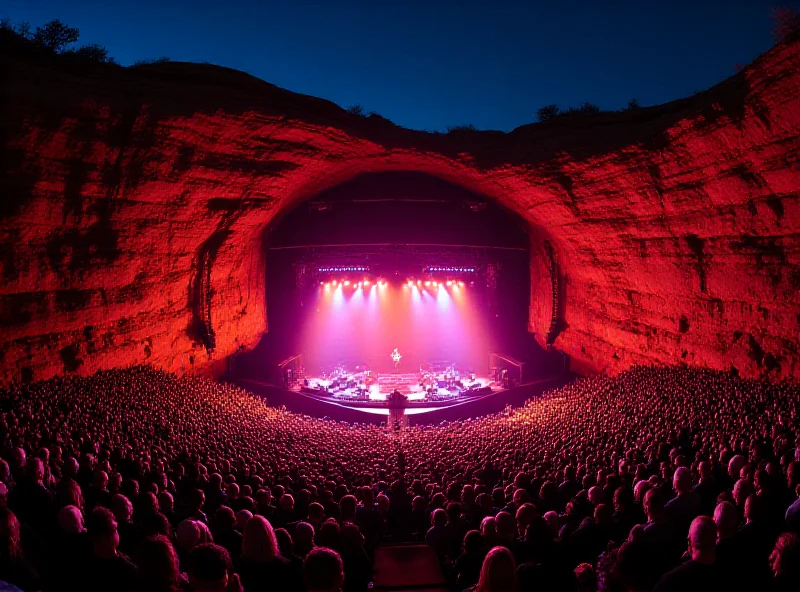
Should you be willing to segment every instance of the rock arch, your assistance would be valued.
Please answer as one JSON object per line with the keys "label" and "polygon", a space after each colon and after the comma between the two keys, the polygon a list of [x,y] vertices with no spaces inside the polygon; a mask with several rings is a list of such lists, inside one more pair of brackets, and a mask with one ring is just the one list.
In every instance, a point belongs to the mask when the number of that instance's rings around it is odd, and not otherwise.
{"label": "rock arch", "polygon": [[329,102],[294,94],[232,70],[203,65],[171,63],[128,69],[110,66],[88,71],[18,53],[2,57],[4,118],[0,178],[3,195],[0,264],[3,276],[0,349],[3,382],[147,362],[178,372],[214,372],[234,351],[254,346],[266,327],[262,246],[264,229],[279,212],[361,173],[400,170],[425,172],[491,198],[524,218],[531,227],[532,274],[530,327],[539,340],[567,352],[580,372],[617,371],[636,363],[682,363],[738,371],[747,376],[799,377],[797,336],[800,323],[798,247],[800,170],[800,41],[779,45],[738,75],[697,96],[657,107],[529,125],[510,132],[461,132],[433,134],[402,129],[381,118],[352,116]]}

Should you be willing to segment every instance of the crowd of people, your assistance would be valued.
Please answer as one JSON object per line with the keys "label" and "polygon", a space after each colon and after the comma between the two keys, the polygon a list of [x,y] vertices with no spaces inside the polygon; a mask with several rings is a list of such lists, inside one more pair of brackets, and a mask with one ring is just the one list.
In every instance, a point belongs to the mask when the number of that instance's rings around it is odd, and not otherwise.
{"label": "crowd of people", "polygon": [[435,551],[452,589],[482,592],[549,591],[800,590],[800,469],[800,387],[743,380],[730,374],[682,368],[635,368],[619,376],[582,379],[528,401],[523,407],[464,421],[408,428],[399,433],[374,425],[353,425],[290,413],[234,386],[138,367],[101,372],[87,378],[64,377],[0,392],[0,579],[22,590],[217,591],[361,592],[370,589],[376,548],[386,543],[425,542]]}

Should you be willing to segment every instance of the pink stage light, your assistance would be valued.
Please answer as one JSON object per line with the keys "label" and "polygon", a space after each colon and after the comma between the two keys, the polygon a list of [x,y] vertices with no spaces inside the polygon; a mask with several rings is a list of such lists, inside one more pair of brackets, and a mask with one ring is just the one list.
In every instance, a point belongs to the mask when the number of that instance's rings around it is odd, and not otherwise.
{"label": "pink stage light", "polygon": [[337,285],[337,281],[335,280],[333,280],[332,285],[335,286]]}
{"label": "pink stage light", "polygon": [[364,286],[368,286],[370,284],[369,280],[365,279],[363,282],[363,284]]}
{"label": "pink stage light", "polygon": [[434,281],[433,284],[433,286],[438,286],[438,282]]}
{"label": "pink stage light", "polygon": [[430,286],[430,281],[425,281],[424,284],[426,286]]}
{"label": "pink stage light", "polygon": [[459,281],[459,286],[463,287],[464,286],[464,282],[462,280],[460,283]]}
{"label": "pink stage light", "polygon": [[452,286],[453,282],[450,280],[447,281],[447,286]]}
{"label": "pink stage light", "polygon": [[347,280],[346,280],[343,282],[345,286],[349,286],[350,284],[351,283]]}
{"label": "pink stage light", "polygon": [[408,280],[407,285],[408,287],[412,287],[414,284],[413,280]]}

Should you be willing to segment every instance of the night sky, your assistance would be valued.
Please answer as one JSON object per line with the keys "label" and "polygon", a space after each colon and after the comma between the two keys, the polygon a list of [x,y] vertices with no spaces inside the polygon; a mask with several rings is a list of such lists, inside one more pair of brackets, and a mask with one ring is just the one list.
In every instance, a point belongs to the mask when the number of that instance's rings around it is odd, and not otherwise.
{"label": "night sky", "polygon": [[747,64],[772,46],[770,10],[777,3],[766,0],[574,1],[543,2],[401,1],[328,2],[217,0],[2,0],[0,17],[29,21],[34,27],[56,17],[81,30],[81,43],[102,43],[123,66],[141,59],[165,56],[177,61],[205,61],[242,70],[292,91],[323,97],[344,107],[359,104],[411,129],[444,130],[447,126],[472,124],[481,129],[509,130],[534,121],[536,109],[552,102],[564,107],[590,101],[605,109],[620,109],[635,96],[643,106],[662,103],[700,91],[734,74],[736,64]]}

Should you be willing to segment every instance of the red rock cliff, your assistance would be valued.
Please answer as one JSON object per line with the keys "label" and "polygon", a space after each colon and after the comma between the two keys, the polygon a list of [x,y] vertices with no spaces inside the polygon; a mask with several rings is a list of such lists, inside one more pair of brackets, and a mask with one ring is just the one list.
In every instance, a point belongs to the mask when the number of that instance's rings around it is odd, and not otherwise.
{"label": "red rock cliff", "polygon": [[364,171],[407,170],[425,171],[495,199],[530,222],[532,247],[531,332],[569,354],[579,372],[617,371],[636,363],[682,363],[720,369],[737,368],[743,375],[799,379],[800,276],[798,238],[800,226],[800,41],[779,45],[743,72],[704,93],[659,107],[524,126],[510,133],[484,132],[437,135],[400,129],[381,119],[353,117],[329,102],[291,93],[243,74],[217,67],[176,63],[129,69],[99,66],[92,70],[17,55],[2,58],[2,145],[0,149],[0,265],[3,281],[0,290],[0,381],[48,377],[65,372],[89,373],[109,367],[148,362],[175,371],[209,371],[238,349],[253,347],[266,329],[263,248],[264,229],[278,212]]}

